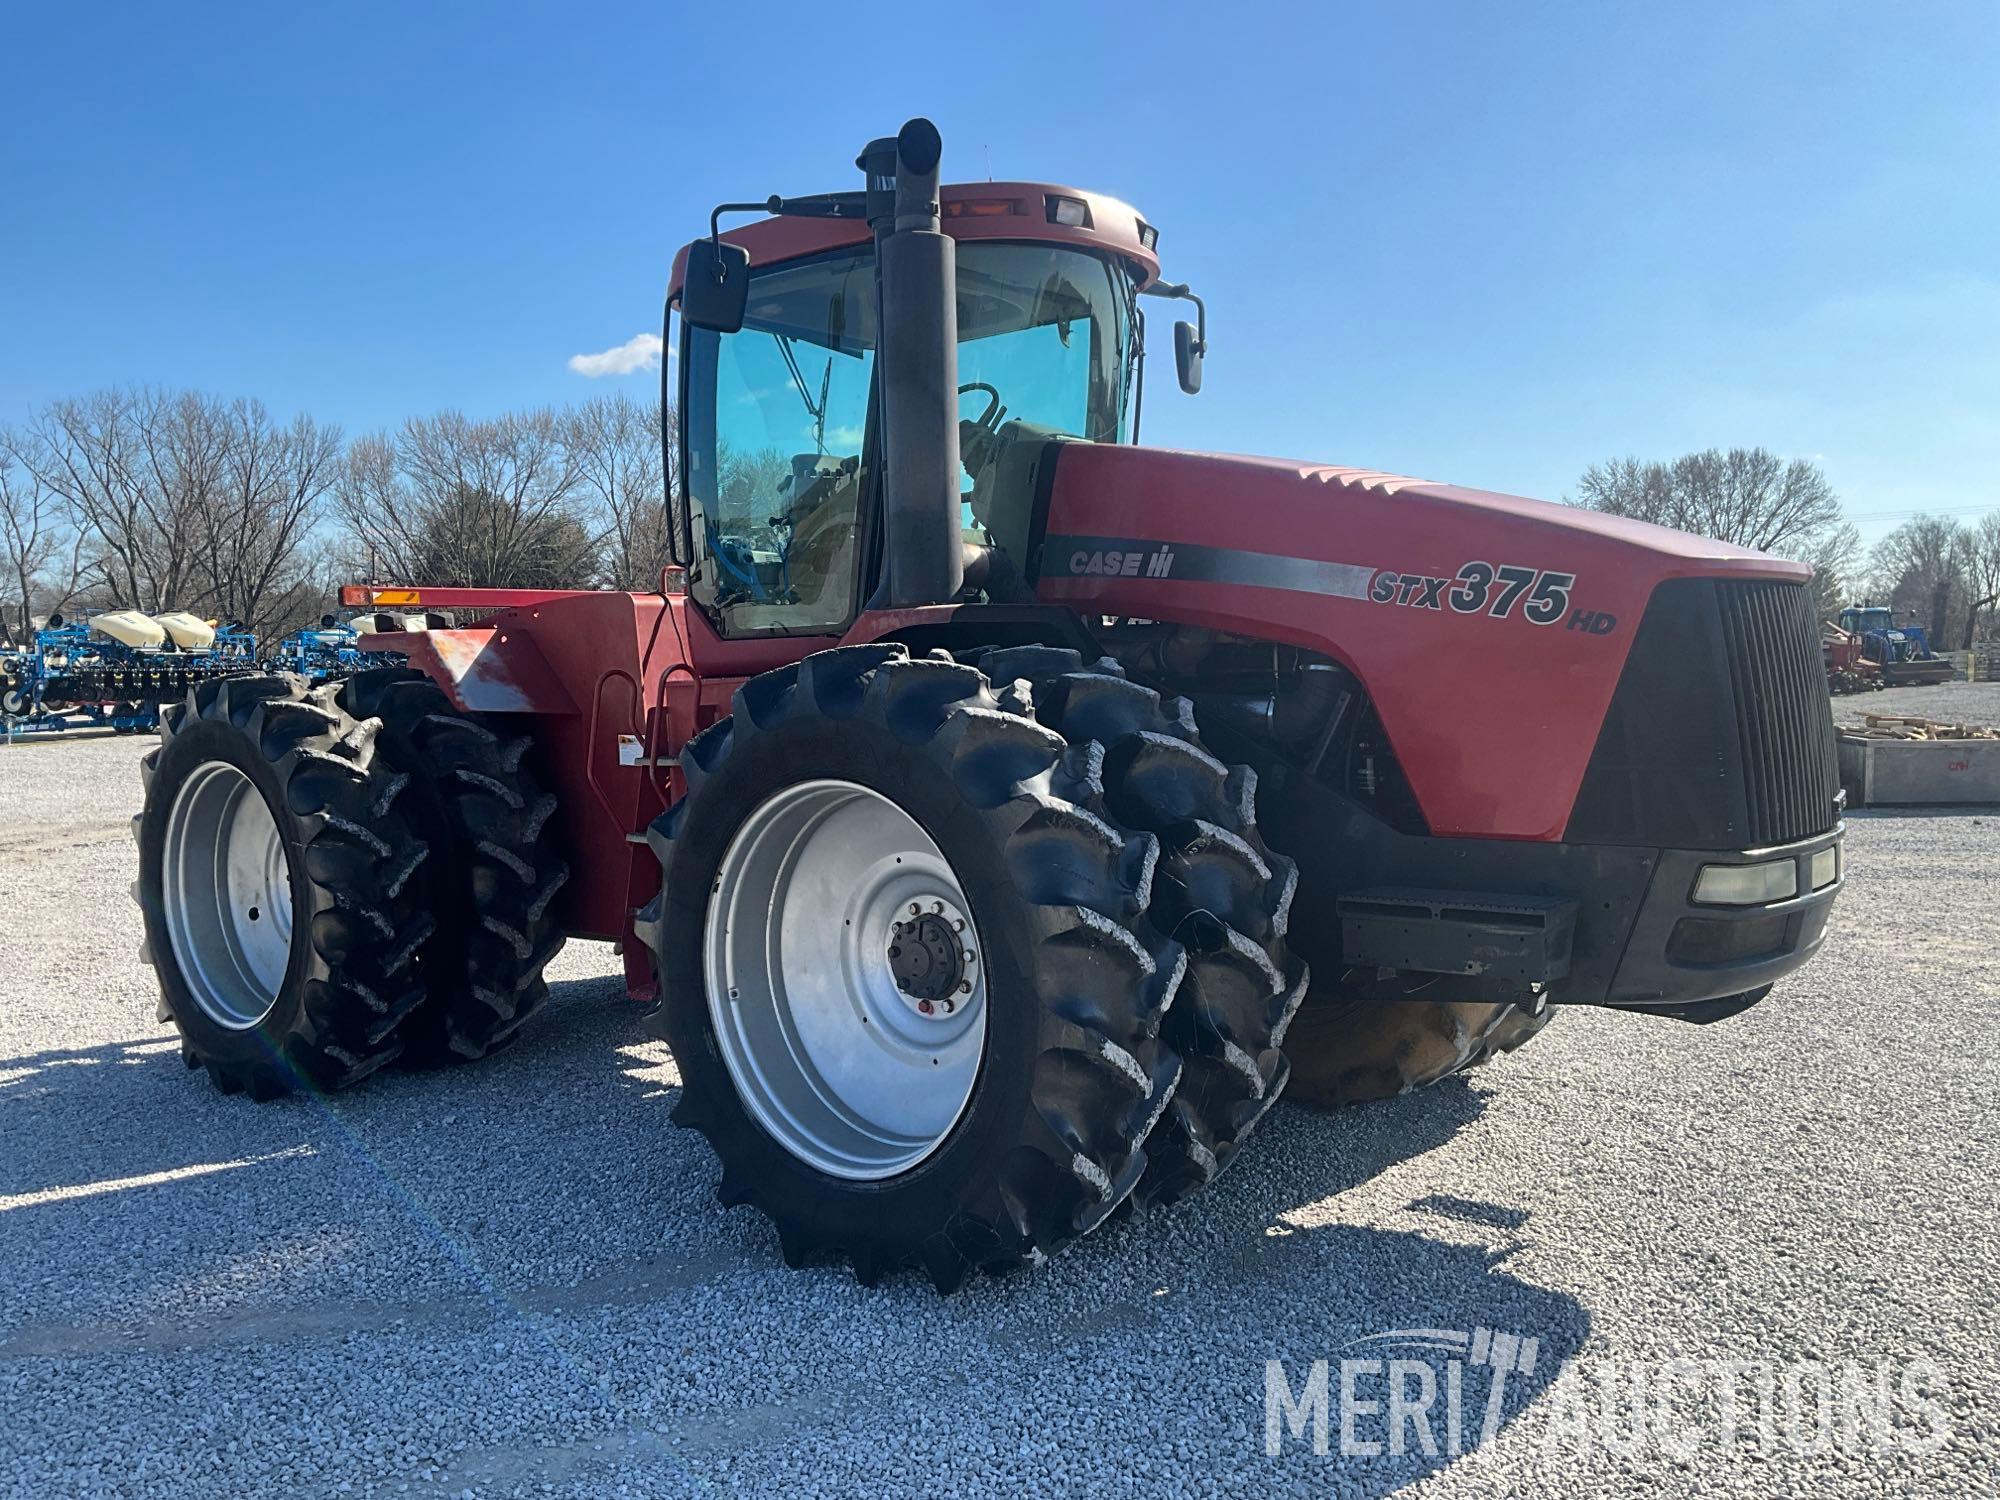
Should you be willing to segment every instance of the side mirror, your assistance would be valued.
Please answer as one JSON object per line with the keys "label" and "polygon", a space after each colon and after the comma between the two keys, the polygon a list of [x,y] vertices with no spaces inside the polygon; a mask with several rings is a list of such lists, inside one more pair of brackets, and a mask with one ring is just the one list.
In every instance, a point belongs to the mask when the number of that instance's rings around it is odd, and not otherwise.
{"label": "side mirror", "polygon": [[692,326],[726,334],[742,329],[747,306],[750,254],[743,247],[712,239],[696,241],[690,246],[680,300],[681,317]]}
{"label": "side mirror", "polygon": [[1175,345],[1179,384],[1184,393],[1191,395],[1200,392],[1202,362],[1206,349],[1206,311],[1204,301],[1192,292],[1186,283],[1155,282],[1141,289],[1141,295],[1194,302],[1197,316],[1196,323],[1178,322],[1175,327]]}
{"label": "side mirror", "polygon": [[1195,325],[1186,321],[1178,321],[1175,326],[1175,349],[1179,384],[1184,393],[1191,395],[1200,392],[1202,380],[1202,362],[1205,351],[1205,342],[1198,335]]}

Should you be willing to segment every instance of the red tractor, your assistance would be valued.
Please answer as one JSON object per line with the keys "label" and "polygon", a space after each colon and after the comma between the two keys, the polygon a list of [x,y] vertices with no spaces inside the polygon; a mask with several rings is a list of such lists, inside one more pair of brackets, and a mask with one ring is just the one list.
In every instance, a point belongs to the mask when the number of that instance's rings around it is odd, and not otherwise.
{"label": "red tractor", "polygon": [[655,593],[355,588],[343,603],[472,622],[366,636],[410,661],[316,689],[276,675],[201,685],[164,726],[137,826],[148,949],[189,1064],[254,1097],[349,1085],[395,1058],[478,1058],[508,1043],[546,995],[543,968],[570,935],[622,943],[631,995],[650,1006],[683,1077],[675,1119],[703,1131],[722,1162],[722,1201],[754,1203],[775,1221],[788,1261],[842,1254],[867,1281],[907,1265],[945,1287],[1055,1251],[1130,1203],[1161,1207],[1212,1181],[1286,1088],[1322,1104],[1402,1092],[1526,1040],[1559,1004],[1709,1021],[1744,1010],[1817,950],[1840,880],[1840,787],[1805,566],[1592,512],[1362,470],[1136,448],[1145,299],[1192,301],[1175,334],[1180,385],[1197,390],[1206,333],[1199,299],[1160,278],[1155,228],[1114,198],[1036,183],[939,187],[937,131],[917,120],[862,153],[865,190],[749,205],[767,218],[684,249],[671,274],[675,558]]}

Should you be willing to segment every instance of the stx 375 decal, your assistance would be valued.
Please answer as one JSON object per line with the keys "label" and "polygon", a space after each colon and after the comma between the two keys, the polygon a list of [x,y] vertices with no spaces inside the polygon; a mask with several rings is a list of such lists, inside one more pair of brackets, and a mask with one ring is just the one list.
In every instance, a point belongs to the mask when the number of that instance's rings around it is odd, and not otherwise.
{"label": "stx 375 decal", "polygon": [[1576,577],[1571,573],[1518,565],[1468,561],[1453,575],[1442,577],[1232,549],[1138,539],[1053,534],[1044,540],[1039,574],[1058,573],[1068,576],[1233,583],[1499,619],[1518,616],[1542,627],[1566,622],[1566,628],[1596,637],[1615,630],[1618,618],[1609,612],[1570,608]]}
{"label": "stx 375 decal", "polygon": [[1616,616],[1600,610],[1570,610],[1570,594],[1577,581],[1575,574],[1526,566],[1470,561],[1448,578],[1383,570],[1373,575],[1368,596],[1373,602],[1504,619],[1516,613],[1535,625],[1548,626],[1567,620],[1567,628],[1592,635],[1606,635],[1617,626]]}

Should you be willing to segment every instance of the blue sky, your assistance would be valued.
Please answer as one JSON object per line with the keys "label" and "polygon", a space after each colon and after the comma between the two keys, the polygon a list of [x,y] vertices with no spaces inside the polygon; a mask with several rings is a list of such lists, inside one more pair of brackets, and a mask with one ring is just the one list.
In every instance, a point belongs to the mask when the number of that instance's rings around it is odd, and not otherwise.
{"label": "blue sky", "polygon": [[1158,318],[1149,441],[1314,458],[1556,498],[1592,460],[1742,443],[1818,458],[1871,536],[1920,507],[1974,513],[2000,500],[2000,8],[1877,4],[1008,6],[28,5],[13,8],[0,61],[0,423],[51,397],[129,381],[188,385],[312,412],[355,433],[449,406],[475,413],[647,387],[646,374],[585,379],[566,363],[655,327],[668,262],[717,200],[851,186],[858,145],[921,111],[943,128],[948,174],[1074,181],[1131,199],[1160,230],[1168,272],[1209,297],[1212,343],[1201,398],[1174,395]]}

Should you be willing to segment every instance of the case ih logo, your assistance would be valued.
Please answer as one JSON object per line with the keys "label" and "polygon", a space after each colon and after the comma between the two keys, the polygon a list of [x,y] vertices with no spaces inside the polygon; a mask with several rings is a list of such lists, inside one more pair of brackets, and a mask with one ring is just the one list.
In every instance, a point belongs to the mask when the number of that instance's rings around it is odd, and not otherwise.
{"label": "case ih logo", "polygon": [[1170,576],[1175,554],[1171,547],[1162,545],[1150,550],[1080,549],[1072,552],[1068,570],[1074,575],[1089,576],[1164,578]]}

